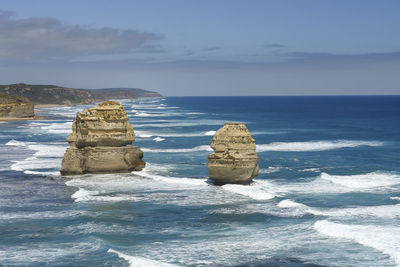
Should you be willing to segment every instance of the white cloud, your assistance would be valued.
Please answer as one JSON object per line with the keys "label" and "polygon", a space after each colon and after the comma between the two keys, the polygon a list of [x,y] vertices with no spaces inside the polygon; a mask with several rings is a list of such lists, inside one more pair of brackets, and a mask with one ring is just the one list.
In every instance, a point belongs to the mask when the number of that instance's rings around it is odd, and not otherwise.
{"label": "white cloud", "polygon": [[103,28],[94,28],[78,25],[71,25],[65,24],[54,18],[38,18],[16,19],[14,13],[8,12],[0,11],[0,58],[13,60],[38,61],[66,60],[81,56],[96,55],[107,55],[138,52],[152,52],[158,48],[152,44],[164,38],[161,35],[153,33],[129,29]]}

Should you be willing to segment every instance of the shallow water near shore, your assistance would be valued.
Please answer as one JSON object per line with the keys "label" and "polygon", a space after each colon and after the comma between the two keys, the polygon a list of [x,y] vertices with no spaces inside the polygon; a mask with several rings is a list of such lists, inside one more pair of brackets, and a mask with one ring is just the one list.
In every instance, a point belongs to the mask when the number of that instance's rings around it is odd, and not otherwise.
{"label": "shallow water near shore", "polygon": [[[400,266],[400,96],[343,97],[179,97],[121,100],[136,134],[134,145],[142,148],[147,166],[143,171],[129,174],[109,174],[60,177],[58,172],[64,151],[68,146],[65,140],[71,130],[72,121],[76,113],[88,106],[42,108],[44,114],[55,116],[53,120],[2,122],[0,129],[0,266],[74,266],[347,266]],[[207,178],[207,157],[212,136],[227,121],[245,122],[256,142],[261,172],[251,185],[234,185],[214,186]]]}

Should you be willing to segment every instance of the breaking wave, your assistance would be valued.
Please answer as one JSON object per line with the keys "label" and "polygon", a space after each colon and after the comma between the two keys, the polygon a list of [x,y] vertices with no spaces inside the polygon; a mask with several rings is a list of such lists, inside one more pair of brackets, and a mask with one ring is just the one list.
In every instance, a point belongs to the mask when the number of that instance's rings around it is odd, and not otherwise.
{"label": "breaking wave", "polygon": [[265,181],[257,181],[249,185],[228,184],[222,186],[223,189],[237,194],[243,195],[256,200],[269,200],[279,195],[274,191],[270,190],[268,184],[267,185]]}
{"label": "breaking wave", "polygon": [[148,148],[141,148],[143,152],[147,152],[164,153],[184,153],[200,151],[213,151],[210,147],[209,145],[200,145],[202,146],[197,146],[193,148],[189,148],[171,149],[166,149]]}
{"label": "breaking wave", "polygon": [[127,261],[131,267],[172,267],[177,265],[173,265],[150,259],[142,257],[136,256],[131,256],[117,251],[113,249],[110,249],[106,252],[110,253],[114,253],[118,255],[118,257],[123,259]]}
{"label": "breaking wave", "polygon": [[348,188],[359,189],[364,189],[380,187],[385,187],[400,184],[400,175],[386,172],[372,172],[372,173],[353,175],[330,175],[326,173],[321,173],[320,178],[331,182]]}
{"label": "breaking wave", "polygon": [[263,144],[257,145],[257,152],[272,151],[300,152],[317,151],[332,150],[337,149],[354,147],[363,146],[370,146],[375,147],[384,145],[384,142],[374,141],[363,141],[341,140],[337,140],[333,141],[320,141],[298,142],[275,142],[267,144]]}
{"label": "breaking wave", "polygon": [[216,132],[214,131],[203,132],[199,132],[179,133],[165,133],[159,132],[145,131],[137,130],[136,129],[135,134],[138,137],[145,138],[149,138],[154,136],[167,137],[189,137],[208,136],[212,135]]}
{"label": "breaking wave", "polygon": [[307,214],[312,214],[317,216],[338,217],[345,218],[354,217],[358,218],[360,217],[369,218],[373,217],[378,218],[387,218],[391,219],[396,218],[400,218],[400,204],[392,205],[368,206],[361,206],[345,208],[313,208],[303,204],[294,201],[290,199],[281,200],[277,205],[279,208],[286,209],[294,214],[299,216]]}

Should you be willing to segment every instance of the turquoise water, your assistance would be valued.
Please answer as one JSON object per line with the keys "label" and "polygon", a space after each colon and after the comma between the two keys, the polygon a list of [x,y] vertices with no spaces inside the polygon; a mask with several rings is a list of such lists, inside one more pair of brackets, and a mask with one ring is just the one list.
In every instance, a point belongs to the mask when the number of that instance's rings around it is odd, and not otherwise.
{"label": "turquoise water", "polygon": [[[0,123],[0,265],[13,266],[279,266],[400,266],[400,97],[396,96],[348,97],[171,97],[121,101],[135,130],[136,140],[134,144],[142,148],[147,166],[143,171],[130,174],[87,175],[61,178],[58,173],[73,119],[85,106],[49,108],[44,110],[52,119]],[[261,171],[254,183],[248,186],[236,185],[214,186],[207,178],[207,157],[212,136],[227,121],[245,122],[256,141]]]}

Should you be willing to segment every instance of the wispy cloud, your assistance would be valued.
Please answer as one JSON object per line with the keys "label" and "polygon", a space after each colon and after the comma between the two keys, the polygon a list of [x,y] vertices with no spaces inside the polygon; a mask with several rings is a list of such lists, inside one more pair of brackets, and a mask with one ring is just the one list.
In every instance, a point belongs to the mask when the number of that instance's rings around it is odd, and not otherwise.
{"label": "wispy cloud", "polygon": [[264,47],[269,48],[283,48],[286,46],[282,44],[272,43],[274,44],[267,44],[263,45]]}
{"label": "wispy cloud", "polygon": [[362,67],[371,66],[377,64],[393,62],[400,65],[400,51],[394,51],[396,52],[376,53],[352,54],[316,53],[302,52],[274,53],[275,59],[271,60],[267,58],[267,54],[252,54],[248,55],[249,58],[253,58],[257,57],[257,60],[224,60],[210,59],[200,60],[196,59],[188,60],[170,60],[147,65],[155,65],[167,67],[198,68],[266,68],[270,69],[290,67],[301,68],[313,68],[348,67]]}
{"label": "wispy cloud", "polygon": [[223,48],[219,46],[214,46],[212,47],[208,47],[203,49],[203,51],[213,51],[220,50]]}
{"label": "wispy cloud", "polygon": [[35,18],[19,19],[15,18],[15,14],[11,12],[0,11],[0,58],[6,59],[30,61],[40,60],[44,61],[61,60],[66,60],[81,56],[96,55],[105,55],[138,52],[155,52],[161,50],[152,44],[164,38],[161,35],[149,32],[141,32],[137,30],[127,29],[105,28],[95,28],[79,25],[73,25],[65,24],[54,18]]}

